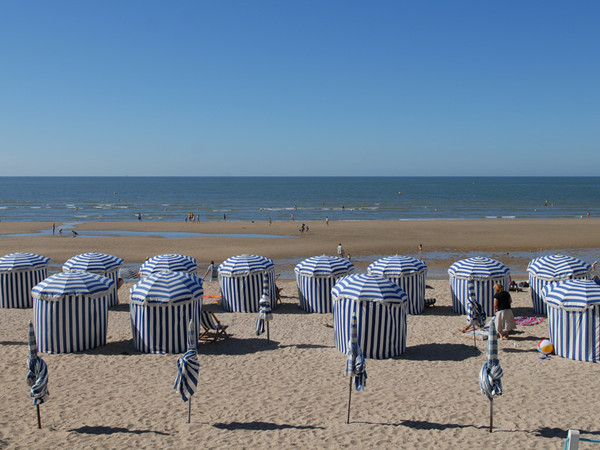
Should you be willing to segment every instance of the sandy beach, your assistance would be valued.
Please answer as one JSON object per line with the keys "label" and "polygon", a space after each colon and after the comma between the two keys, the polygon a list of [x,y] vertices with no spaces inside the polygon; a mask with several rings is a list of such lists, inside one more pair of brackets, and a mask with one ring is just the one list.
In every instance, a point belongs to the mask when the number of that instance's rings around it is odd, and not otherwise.
{"label": "sandy beach", "polygon": [[[271,342],[254,334],[256,314],[226,313],[209,296],[204,303],[228,327],[229,339],[199,343],[201,382],[192,400],[192,424],[186,424],[187,407],[173,389],[178,355],[153,355],[134,352],[128,308],[130,282],[119,289],[120,305],[109,310],[108,345],[78,354],[41,355],[48,364],[50,398],[42,407],[42,430],[37,430],[36,415],[26,384],[27,328],[33,310],[0,309],[0,448],[121,448],[128,447],[151,448],[338,448],[352,446],[358,448],[562,448],[569,427],[581,430],[584,437],[599,438],[600,392],[597,388],[597,365],[553,356],[543,361],[536,349],[537,340],[548,336],[548,323],[519,327],[510,339],[499,342],[499,359],[503,369],[504,395],[494,401],[494,433],[489,433],[489,401],[480,393],[478,375],[486,356],[486,341],[474,341],[456,330],[465,325],[465,317],[452,313],[448,279],[428,279],[426,297],[438,300],[420,316],[408,316],[407,352],[391,360],[367,360],[368,385],[364,392],[353,392],[351,423],[345,424],[349,381],[343,375],[345,356],[334,347],[332,315],[306,314],[298,306],[297,288],[293,280],[280,280],[283,302],[275,312],[271,327]],[[127,263],[139,263],[159,253],[183,253],[197,258],[199,262],[218,261],[240,253],[253,253],[288,262],[313,255],[332,254],[340,241],[351,255],[418,254],[418,244],[423,244],[427,266],[445,269],[452,263],[445,255],[457,252],[505,253],[505,264],[526,268],[526,257],[513,258],[511,254],[556,249],[600,249],[597,219],[559,220],[404,221],[307,223],[311,231],[300,236],[298,223],[137,223],[88,223],[76,226],[78,235],[0,237],[3,254],[24,250],[48,256],[58,265],[80,252],[99,251],[123,257]],[[51,223],[1,223],[0,235],[31,233],[50,229]],[[515,316],[533,316],[529,292],[511,292]],[[157,236],[84,237],[93,230],[121,230],[155,232]],[[160,232],[193,232],[233,236],[181,238],[163,238]],[[205,295],[219,295],[218,282],[205,282]],[[240,234],[290,236],[282,238],[239,237]]]}

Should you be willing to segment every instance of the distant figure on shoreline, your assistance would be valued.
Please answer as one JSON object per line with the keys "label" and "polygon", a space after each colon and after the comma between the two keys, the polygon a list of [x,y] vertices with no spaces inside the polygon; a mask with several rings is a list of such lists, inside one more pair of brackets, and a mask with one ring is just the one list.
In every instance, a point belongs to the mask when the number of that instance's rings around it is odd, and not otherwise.
{"label": "distant figure on shoreline", "polygon": [[78,233],[76,231],[72,230],[71,229],[72,233],[73,237],[79,236],[78,235]]}
{"label": "distant figure on shoreline", "polygon": [[422,244],[419,244],[419,259],[422,259]]}
{"label": "distant figure on shoreline", "polygon": [[327,227],[329,224],[329,220],[328,216],[326,216],[325,220]]}
{"label": "distant figure on shoreline", "polygon": [[227,219],[226,220],[226,215],[224,212],[223,216],[223,220],[226,221]]}
{"label": "distant figure on shoreline", "polygon": [[587,218],[590,218],[590,213],[591,212],[587,211]]}
{"label": "distant figure on shoreline", "polygon": [[273,218],[269,217],[269,225],[273,224],[272,223],[272,219]]}
{"label": "distant figure on shoreline", "polygon": [[338,257],[344,258],[344,251],[343,247],[341,243],[339,243],[337,249],[337,253]]}
{"label": "distant figure on shoreline", "polygon": [[54,223],[53,222],[52,229],[52,234],[55,235],[56,224]]}
{"label": "distant figure on shoreline", "polygon": [[138,213],[138,221],[142,221],[142,218],[141,213]]}

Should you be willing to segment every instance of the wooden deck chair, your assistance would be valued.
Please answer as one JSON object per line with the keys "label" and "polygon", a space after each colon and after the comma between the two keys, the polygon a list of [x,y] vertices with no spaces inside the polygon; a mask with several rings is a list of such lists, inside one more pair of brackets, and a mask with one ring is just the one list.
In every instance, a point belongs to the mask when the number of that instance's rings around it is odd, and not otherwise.
{"label": "wooden deck chair", "polygon": [[[201,325],[203,329],[202,333],[199,336],[199,340],[203,339],[215,341],[222,335],[228,337],[226,330],[227,326],[220,323],[215,314],[211,311],[202,311],[201,316]],[[214,336],[210,337],[211,333],[215,334]]]}

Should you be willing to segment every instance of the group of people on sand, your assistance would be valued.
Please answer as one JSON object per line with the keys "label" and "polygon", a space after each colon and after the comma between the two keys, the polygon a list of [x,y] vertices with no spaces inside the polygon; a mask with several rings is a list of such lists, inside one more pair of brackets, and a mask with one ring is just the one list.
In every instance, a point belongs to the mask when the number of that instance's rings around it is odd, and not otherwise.
{"label": "group of people on sand", "polygon": [[[504,288],[503,283],[497,283],[493,286],[495,291],[494,298],[494,307],[496,326],[497,331],[500,336],[501,340],[509,339],[509,333],[517,327],[512,309],[512,299],[509,293]],[[470,323],[464,328],[458,330],[463,333],[470,331],[473,331],[478,328],[475,315],[473,316]]]}

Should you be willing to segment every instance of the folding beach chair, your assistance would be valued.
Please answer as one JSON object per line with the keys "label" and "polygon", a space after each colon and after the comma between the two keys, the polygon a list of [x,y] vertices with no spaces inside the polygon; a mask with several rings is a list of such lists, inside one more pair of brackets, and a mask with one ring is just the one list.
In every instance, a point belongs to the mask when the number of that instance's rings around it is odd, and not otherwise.
{"label": "folding beach chair", "polygon": [[[202,311],[201,316],[201,326],[203,327],[203,331],[199,336],[199,340],[201,339],[212,340],[214,342],[222,335],[228,338],[228,334],[226,333],[227,325],[222,325],[215,315],[212,311]],[[214,337],[209,335],[214,332]]]}

